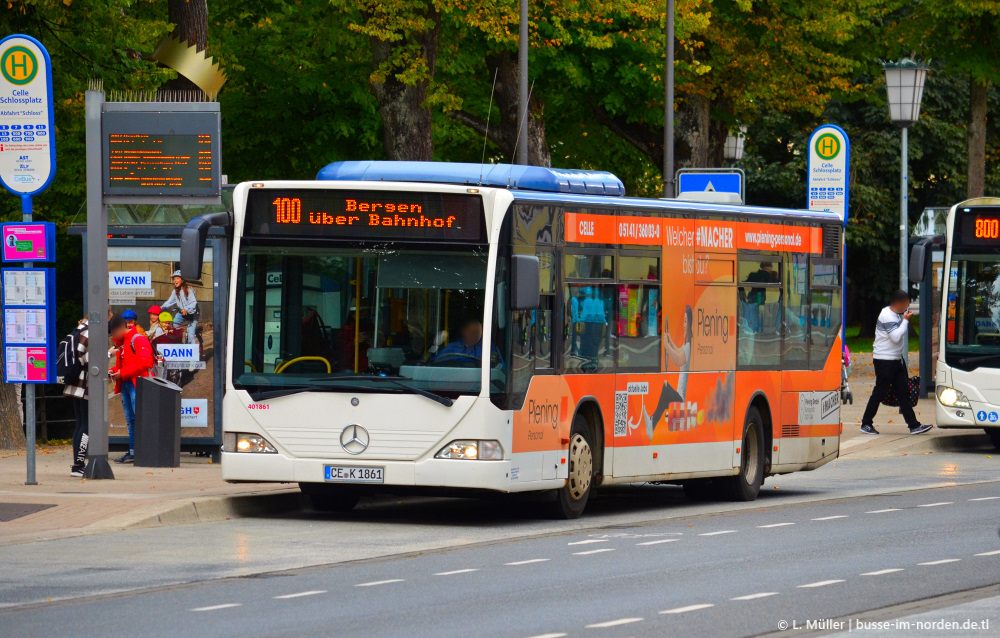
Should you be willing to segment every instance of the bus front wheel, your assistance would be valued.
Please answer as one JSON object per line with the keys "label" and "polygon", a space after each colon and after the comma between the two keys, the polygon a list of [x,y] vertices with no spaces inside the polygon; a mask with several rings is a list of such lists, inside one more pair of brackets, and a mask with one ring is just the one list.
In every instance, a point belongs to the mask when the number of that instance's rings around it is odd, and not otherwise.
{"label": "bus front wheel", "polygon": [[760,412],[756,407],[750,407],[746,417],[742,439],[741,462],[739,475],[718,479],[723,494],[727,499],[735,501],[751,501],[756,499],[762,485],[765,461],[763,422]]}
{"label": "bus front wheel", "polygon": [[299,483],[301,492],[305,495],[313,509],[322,512],[334,513],[351,511],[356,506],[360,499],[360,491],[352,486],[322,484],[324,483]]}
{"label": "bus front wheel", "polygon": [[1000,428],[986,428],[985,431],[989,436],[994,446],[1000,451]]}
{"label": "bus front wheel", "polygon": [[557,491],[553,514],[558,518],[565,519],[575,519],[581,516],[589,499],[593,483],[593,450],[590,431],[585,417],[578,415],[574,418],[571,430],[568,454],[568,477],[565,486]]}

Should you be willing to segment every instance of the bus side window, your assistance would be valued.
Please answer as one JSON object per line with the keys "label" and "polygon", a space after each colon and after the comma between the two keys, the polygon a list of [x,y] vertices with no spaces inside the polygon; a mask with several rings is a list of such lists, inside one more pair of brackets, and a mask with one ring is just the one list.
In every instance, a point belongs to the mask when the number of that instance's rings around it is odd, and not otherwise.
{"label": "bus side window", "polygon": [[808,368],[809,336],[811,328],[808,277],[808,255],[785,254],[785,280],[782,361],[782,368],[791,370]]}

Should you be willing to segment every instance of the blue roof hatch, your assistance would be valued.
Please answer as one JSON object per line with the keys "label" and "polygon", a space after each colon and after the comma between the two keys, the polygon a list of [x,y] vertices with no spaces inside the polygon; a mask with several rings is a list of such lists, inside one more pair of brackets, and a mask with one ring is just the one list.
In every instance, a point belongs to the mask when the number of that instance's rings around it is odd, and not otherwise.
{"label": "blue roof hatch", "polygon": [[402,182],[438,183],[507,188],[557,193],[570,193],[594,195],[625,196],[624,183],[612,173],[601,171],[591,171],[504,164],[484,164],[433,162],[370,161],[346,161],[331,163],[317,173],[317,180],[395,181]]}

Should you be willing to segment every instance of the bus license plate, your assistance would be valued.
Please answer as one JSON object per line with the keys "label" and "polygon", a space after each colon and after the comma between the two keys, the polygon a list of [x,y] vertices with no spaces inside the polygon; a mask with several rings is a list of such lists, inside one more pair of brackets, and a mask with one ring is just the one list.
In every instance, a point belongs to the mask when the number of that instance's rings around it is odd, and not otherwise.
{"label": "bus license plate", "polygon": [[331,482],[354,483],[375,483],[380,484],[384,483],[384,467],[363,467],[341,466],[325,466],[325,480]]}

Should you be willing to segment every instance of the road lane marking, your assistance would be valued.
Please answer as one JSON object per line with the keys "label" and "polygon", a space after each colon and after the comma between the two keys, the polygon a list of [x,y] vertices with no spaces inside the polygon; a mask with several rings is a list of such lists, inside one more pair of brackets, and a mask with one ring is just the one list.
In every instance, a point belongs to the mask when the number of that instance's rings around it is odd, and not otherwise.
{"label": "road lane marking", "polygon": [[551,560],[547,558],[537,558],[535,559],[531,559],[513,562],[505,563],[505,565],[510,566],[517,566],[536,563],[545,562]]}
{"label": "road lane marking", "polygon": [[287,599],[291,599],[310,596],[323,594],[328,593],[327,590],[311,590],[297,593],[274,596],[274,599],[278,599],[280,600]]}
{"label": "road lane marking", "polygon": [[798,588],[814,588],[826,586],[839,583],[846,582],[842,579],[832,579],[830,580],[820,581],[812,583],[800,585],[799,584]]}
{"label": "road lane marking", "polygon": [[221,604],[191,609],[192,612],[203,612],[212,611],[230,608],[239,607],[243,604],[235,603],[229,603],[227,604]]}
{"label": "road lane marking", "polygon": [[727,534],[732,533],[736,533],[737,530],[723,530],[719,531],[697,534],[700,536],[711,536]]}
{"label": "road lane marking", "polygon": [[731,598],[730,600],[735,601],[742,601],[753,600],[772,596],[778,594],[778,592],[762,592],[758,593],[752,594]]}
{"label": "road lane marking", "polygon": [[969,501],[978,501],[995,500],[1000,499],[1000,496],[990,496],[988,497],[970,498]]}
{"label": "road lane marking", "polygon": [[861,576],[874,576],[881,575],[903,571],[903,568],[890,568],[864,573],[862,573]]}
{"label": "road lane marking", "polygon": [[662,539],[637,543],[637,546],[647,546],[673,542],[680,540],[681,539],[672,538],[668,539]]}
{"label": "road lane marking", "polygon": [[608,539],[587,539],[589,540],[584,540],[566,543],[570,546],[600,543],[608,542]]}
{"label": "road lane marking", "polygon": [[810,519],[813,521],[824,521],[845,518],[849,517],[846,515],[832,515],[834,516],[829,516]]}
{"label": "road lane marking", "polygon": [[580,552],[574,552],[573,555],[583,556],[597,554],[599,553],[615,551],[615,548],[601,548],[598,549]]}
{"label": "road lane marking", "polygon": [[369,582],[354,585],[357,587],[369,587],[402,582],[406,579],[388,579],[386,580]]}
{"label": "road lane marking", "polygon": [[585,628],[609,628],[642,621],[645,619],[638,617],[632,617],[628,618],[625,618],[586,625]]}
{"label": "road lane marking", "polygon": [[923,504],[916,506],[918,507],[931,507],[947,505],[953,504],[953,502],[935,502],[937,503]]}
{"label": "road lane marking", "polygon": [[530,637],[531,638],[564,638],[568,635],[565,633],[546,633],[548,634],[543,634]]}
{"label": "road lane marking", "polygon": [[713,607],[713,604],[697,604],[676,608],[668,610],[660,611],[659,614],[679,614]]}
{"label": "road lane marking", "polygon": [[885,508],[887,509],[876,510],[865,512],[868,514],[874,514],[892,512],[897,511],[901,511],[901,509],[899,508]]}
{"label": "road lane marking", "polygon": [[975,556],[987,556],[1000,555],[1000,550],[994,550],[996,551],[992,551],[975,554]]}
{"label": "road lane marking", "polygon": [[475,572],[480,570],[477,568],[468,568],[466,569],[462,569],[444,572],[433,574],[436,576],[447,576]]}
{"label": "road lane marking", "polygon": [[952,558],[954,559],[943,559],[939,560],[920,563],[917,565],[926,566],[931,566],[949,563],[958,562],[962,559]]}
{"label": "road lane marking", "polygon": [[766,529],[767,528],[776,528],[778,527],[794,525],[796,523],[790,522],[785,522],[783,523],[778,523],[758,526],[758,528]]}

